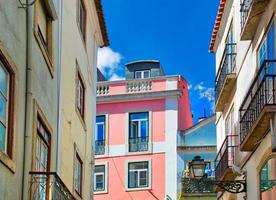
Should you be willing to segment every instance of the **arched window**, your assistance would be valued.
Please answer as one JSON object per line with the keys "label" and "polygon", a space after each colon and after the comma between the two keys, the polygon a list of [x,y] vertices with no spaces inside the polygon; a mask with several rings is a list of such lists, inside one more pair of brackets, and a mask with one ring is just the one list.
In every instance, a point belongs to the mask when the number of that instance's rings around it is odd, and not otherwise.
{"label": "arched window", "polygon": [[269,159],[262,168],[259,175],[260,175],[260,184],[261,200],[275,200],[276,198],[276,157]]}

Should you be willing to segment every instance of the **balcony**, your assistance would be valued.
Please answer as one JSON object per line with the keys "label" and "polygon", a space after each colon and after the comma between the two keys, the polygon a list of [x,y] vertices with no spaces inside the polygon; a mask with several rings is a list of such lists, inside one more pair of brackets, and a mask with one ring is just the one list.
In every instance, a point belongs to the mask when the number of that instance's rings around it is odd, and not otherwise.
{"label": "balcony", "polygon": [[30,172],[31,179],[30,184],[30,199],[33,200],[75,200],[74,196],[72,195],[66,186],[60,178],[55,172]]}
{"label": "balcony", "polygon": [[216,78],[216,84],[215,88],[216,96],[216,103],[215,107],[217,112],[222,112],[225,106],[225,105],[228,101],[231,94],[231,92],[235,85],[236,79],[236,74],[235,70],[236,62],[236,44],[232,43],[234,44],[226,44],[225,47],[224,51],[218,71]]}
{"label": "balcony", "polygon": [[241,0],[241,11],[240,9],[241,15],[241,31],[242,29],[241,36],[241,40],[252,40],[254,35],[256,31],[263,12],[265,11],[265,7],[266,7],[269,1],[270,0]]}
{"label": "balcony", "polygon": [[232,170],[232,167],[234,163],[234,159],[235,153],[237,146],[235,145],[238,135],[228,135],[225,139],[216,157],[215,161],[216,167],[215,172],[216,180],[219,181],[229,181],[234,180],[235,177]]}
{"label": "balcony", "polygon": [[213,178],[207,178],[203,180],[204,179],[198,179],[182,178],[182,197],[196,197],[200,196],[204,198],[204,196],[216,196],[216,186],[215,186]]}
{"label": "balcony", "polygon": [[104,155],[105,153],[105,140],[96,140],[95,143],[95,155]]}
{"label": "balcony", "polygon": [[129,152],[137,152],[148,151],[148,147],[149,139],[148,137],[138,137],[134,138],[129,138]]}
{"label": "balcony", "polygon": [[240,149],[243,151],[252,151],[255,147],[267,133],[270,127],[270,120],[273,115],[276,111],[276,101],[275,97],[276,79],[275,68],[274,70],[276,60],[265,60],[259,70],[255,77],[243,102],[240,108]]}

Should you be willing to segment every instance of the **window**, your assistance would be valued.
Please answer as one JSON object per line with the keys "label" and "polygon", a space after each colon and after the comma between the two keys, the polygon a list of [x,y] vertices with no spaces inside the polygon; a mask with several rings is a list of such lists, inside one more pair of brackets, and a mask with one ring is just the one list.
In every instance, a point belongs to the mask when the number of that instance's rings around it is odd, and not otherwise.
{"label": "window", "polygon": [[78,194],[80,197],[82,194],[82,179],[83,173],[82,169],[83,165],[82,161],[79,155],[78,154],[77,152],[76,154],[75,164],[74,177],[74,186],[75,190]]}
{"label": "window", "polygon": [[145,161],[143,162],[136,162],[128,163],[128,188],[132,189],[133,188],[148,188],[149,186],[149,161]]}
{"label": "window", "polygon": [[235,134],[234,131],[234,109],[232,108],[226,119],[225,124],[225,131],[226,135],[225,133],[226,136],[230,135],[234,135]]}
{"label": "window", "polygon": [[95,144],[95,155],[101,155],[105,154],[105,135],[106,129],[105,120],[105,116],[97,116],[96,119],[96,127]]}
{"label": "window", "polygon": [[0,151],[7,153],[8,135],[8,130],[7,132],[8,126],[8,119],[9,97],[9,74],[2,63],[0,62],[0,106]]}
{"label": "window", "polygon": [[150,70],[145,70],[141,71],[135,71],[135,79],[139,79],[150,78]]}
{"label": "window", "polygon": [[260,185],[261,199],[264,200],[272,200],[276,199],[276,158],[272,158],[266,162],[259,173],[260,181]]}
{"label": "window", "polygon": [[[13,105],[14,97],[13,99],[14,85],[14,74],[11,69],[11,68],[6,62],[1,62],[2,58],[0,61],[0,152],[2,152],[11,158],[12,158],[13,146]],[[0,52],[0,59],[2,55],[0,50]],[[6,59],[3,59],[3,61],[6,61]]]}
{"label": "window", "polygon": [[77,83],[77,108],[82,118],[83,119],[84,119],[85,105],[85,88],[84,83],[82,79],[80,74],[78,72],[77,80],[78,78]]}
{"label": "window", "polygon": [[129,120],[130,120],[129,123],[129,151],[131,152],[142,151],[146,151],[148,150],[149,128],[149,113],[147,112],[142,112],[140,113],[130,113]]}
{"label": "window", "polygon": [[[35,171],[38,172],[48,172],[50,168],[50,135],[43,123],[42,123],[40,119],[38,119],[37,122],[37,134],[36,141],[35,162]],[[48,187],[48,180],[46,179],[47,175],[41,174],[40,173],[41,182],[35,184],[34,188],[38,188],[39,189],[35,189],[34,193],[35,199],[46,199],[47,193],[49,188]]]}
{"label": "window", "polygon": [[52,76],[53,74],[52,48],[53,32],[52,33],[54,17],[53,13],[55,13],[55,11],[51,10],[52,6],[47,4],[51,4],[50,2],[42,0],[37,0],[35,6],[35,17],[34,34],[40,48],[42,52],[44,58],[47,64],[51,74]]}
{"label": "window", "polygon": [[105,167],[107,166],[103,165],[97,165],[96,167],[95,165],[94,181],[94,192],[101,192],[106,190],[106,176],[105,172],[106,174]]}
{"label": "window", "polygon": [[44,172],[48,171],[49,167],[49,163],[50,145],[50,135],[40,120],[38,120],[37,123],[37,129],[36,148],[36,159],[35,170],[40,172]]}
{"label": "window", "polygon": [[84,42],[86,38],[86,36],[85,38],[86,34],[86,11],[85,7],[84,2],[83,0],[78,0],[78,12],[77,19],[78,25]]}
{"label": "window", "polygon": [[227,65],[227,73],[232,73],[234,69],[235,59],[234,61],[235,57],[235,50],[234,37],[233,26],[232,23],[229,29],[225,43],[226,47],[226,54],[227,58],[226,56],[227,61],[226,59]]}
{"label": "window", "polygon": [[272,25],[269,28],[267,33],[264,37],[260,45],[257,53],[258,57],[258,67],[262,67],[261,66],[265,60],[274,60],[274,24],[272,21]]}

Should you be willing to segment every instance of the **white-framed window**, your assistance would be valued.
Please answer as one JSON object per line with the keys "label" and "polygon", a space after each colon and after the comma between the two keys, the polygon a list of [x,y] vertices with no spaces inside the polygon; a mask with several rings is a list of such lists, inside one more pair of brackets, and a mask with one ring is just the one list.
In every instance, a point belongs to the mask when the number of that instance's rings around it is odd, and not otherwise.
{"label": "white-framed window", "polygon": [[132,189],[149,188],[150,186],[150,161],[142,161],[138,162],[134,161],[136,162],[128,162],[128,179],[127,187],[128,189]]}
{"label": "white-framed window", "polygon": [[135,79],[141,79],[150,78],[150,70],[138,70],[140,71],[135,71]]}
{"label": "white-framed window", "polygon": [[106,116],[104,115],[98,115],[100,116],[96,116],[96,123],[95,132],[96,130],[95,139],[95,155],[104,155],[105,153],[105,147],[106,143],[105,139],[106,127]]}
{"label": "white-framed window", "polygon": [[106,188],[105,187],[106,184],[105,183],[106,176],[105,171],[105,165],[97,165],[95,166],[94,179],[94,192],[98,192],[105,191]]}
{"label": "white-framed window", "polygon": [[139,112],[135,113],[129,113],[129,142],[129,152],[146,151],[148,151],[149,135],[149,112]]}

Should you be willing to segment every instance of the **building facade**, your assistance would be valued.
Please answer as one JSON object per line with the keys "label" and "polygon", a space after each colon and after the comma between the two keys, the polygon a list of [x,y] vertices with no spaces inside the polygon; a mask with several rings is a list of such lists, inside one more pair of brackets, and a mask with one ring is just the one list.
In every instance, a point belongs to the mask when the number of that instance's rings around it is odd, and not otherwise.
{"label": "building facade", "polygon": [[209,191],[205,193],[198,193],[198,194],[190,192],[189,189],[190,187],[186,184],[189,184],[189,166],[191,162],[195,156],[200,156],[205,162],[206,167],[205,172],[210,179],[214,179],[215,175],[215,161],[217,149],[216,144],[216,126],[215,122],[217,117],[214,115],[206,118],[199,119],[201,120],[198,123],[191,127],[183,131],[178,134],[178,141],[177,148],[178,164],[177,168],[178,178],[178,199],[189,200],[196,200],[200,199],[205,200],[216,200],[216,192],[210,193]]}
{"label": "building facade", "polygon": [[126,80],[118,81],[110,81],[98,82],[97,87],[97,110],[95,144],[94,143],[95,152],[94,196],[95,200],[108,199],[177,199],[177,135],[180,130],[184,130],[192,125],[192,116],[190,110],[187,82],[180,76],[165,76],[159,61],[151,60],[146,61],[138,61],[126,64]]}
{"label": "building facade", "polygon": [[221,0],[210,46],[210,51],[216,53],[216,97],[217,127],[218,163],[216,173],[216,179],[224,181],[241,180],[245,180],[247,185],[246,192],[238,194],[232,194],[225,192],[218,193],[218,199],[238,199],[261,200],[269,200],[276,199],[276,162],[275,145],[276,141],[275,132],[275,33],[275,13],[276,1],[272,0],[263,1],[245,0],[235,0],[229,1]]}
{"label": "building facade", "polygon": [[96,62],[97,48],[108,44],[101,5],[101,1],[73,1],[75,2],[52,0],[28,0],[24,1],[16,0],[6,1],[0,0],[0,24],[4,27],[0,32],[0,63],[1,99],[0,104],[1,110],[0,153],[0,199],[6,200],[15,199],[55,199],[59,198],[68,199],[91,199],[91,190],[92,184],[91,179],[83,177],[92,176],[93,164],[92,149],[84,145],[84,141],[91,139],[94,132],[94,126],[89,124],[84,128],[79,115],[83,116],[82,121],[90,121],[95,119],[96,83]]}

